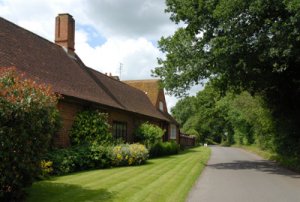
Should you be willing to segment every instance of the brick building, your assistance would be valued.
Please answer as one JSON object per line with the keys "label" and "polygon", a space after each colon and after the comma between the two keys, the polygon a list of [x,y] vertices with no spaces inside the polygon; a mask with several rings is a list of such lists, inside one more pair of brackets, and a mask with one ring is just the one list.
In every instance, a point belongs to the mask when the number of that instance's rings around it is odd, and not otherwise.
{"label": "brick building", "polygon": [[[141,123],[147,121],[157,125],[165,129],[166,133],[164,137],[166,141],[172,139],[179,141],[179,127],[175,120],[168,114],[165,100],[163,90],[158,87],[158,81],[154,81],[157,85],[154,89],[146,91],[129,81],[125,83],[119,80],[115,77],[108,76],[86,66],[76,54],[74,41],[75,37],[75,22],[72,16],[68,14],[60,14],[56,17],[55,30],[55,44],[0,17],[0,67],[15,66],[20,72],[24,72],[27,76],[39,82],[49,84],[53,87],[54,91],[62,95],[62,99],[59,100],[58,107],[62,117],[62,127],[58,133],[54,136],[54,141],[57,146],[67,147],[70,143],[68,134],[74,120],[76,113],[85,109],[99,109],[109,115],[109,121],[112,126],[112,134],[116,137],[121,137],[128,142],[133,142],[133,130]],[[156,98],[150,93],[155,92]]]}

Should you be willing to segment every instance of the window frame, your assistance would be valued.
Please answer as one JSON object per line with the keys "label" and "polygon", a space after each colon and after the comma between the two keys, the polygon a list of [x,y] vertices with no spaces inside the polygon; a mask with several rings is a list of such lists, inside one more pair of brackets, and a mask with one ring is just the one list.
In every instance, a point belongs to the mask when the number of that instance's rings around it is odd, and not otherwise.
{"label": "window frame", "polygon": [[128,128],[127,126],[127,122],[117,121],[113,121],[112,126],[112,134],[113,138],[117,139],[121,138],[126,141],[127,141],[127,137],[128,133],[127,132]]}
{"label": "window frame", "polygon": [[159,109],[160,111],[164,111],[164,103],[161,101],[159,101]]}
{"label": "window frame", "polygon": [[177,139],[177,128],[175,124],[170,124],[170,139]]}

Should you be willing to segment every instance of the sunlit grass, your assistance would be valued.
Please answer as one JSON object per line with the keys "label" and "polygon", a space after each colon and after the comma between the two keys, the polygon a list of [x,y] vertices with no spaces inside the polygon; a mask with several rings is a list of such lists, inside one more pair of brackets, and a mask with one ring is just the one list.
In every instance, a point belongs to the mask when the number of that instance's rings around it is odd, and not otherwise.
{"label": "sunlit grass", "polygon": [[186,151],[180,154],[166,157],[149,160],[146,165],[133,167],[126,167],[98,170],[77,173],[65,176],[53,178],[49,180],[41,181],[36,183],[28,190],[29,194],[28,201],[42,202],[59,201],[69,202],[84,201],[128,201],[132,202],[137,201],[151,201],[155,202],[164,201],[176,202],[185,201],[189,191],[202,171],[210,155],[210,149],[206,147],[197,147]]}

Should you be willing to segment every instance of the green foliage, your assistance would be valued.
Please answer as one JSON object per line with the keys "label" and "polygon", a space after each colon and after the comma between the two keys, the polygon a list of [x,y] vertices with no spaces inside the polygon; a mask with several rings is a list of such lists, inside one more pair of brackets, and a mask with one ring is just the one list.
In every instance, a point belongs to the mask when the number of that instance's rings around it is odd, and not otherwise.
{"label": "green foliage", "polygon": [[53,163],[52,161],[48,161],[42,160],[40,165],[41,167],[41,176],[42,178],[47,177],[53,172],[53,166],[52,168]]}
{"label": "green foliage", "polygon": [[196,105],[192,104],[195,100],[195,98],[193,97],[188,97],[185,99],[179,100],[176,104],[176,108],[173,107],[171,110],[172,115],[178,122],[181,125],[186,122],[189,118],[192,112],[193,113],[195,110],[194,106]]}
{"label": "green foliage", "polygon": [[[251,0],[217,0],[213,1],[199,0],[166,0],[167,12],[171,13],[171,20],[177,23],[183,22],[187,26],[179,28],[172,36],[162,38],[159,42],[159,47],[166,55],[165,59],[158,60],[160,66],[153,71],[154,75],[160,77],[165,88],[176,95],[181,95],[193,85],[198,83],[205,79],[214,80],[215,84],[224,92],[228,90],[238,92],[246,91],[263,97],[276,123],[275,128],[277,134],[275,138],[277,152],[283,155],[300,156],[300,118],[300,90],[300,73],[299,69],[300,63],[300,30],[298,29],[300,22],[299,1],[295,0],[291,1]],[[240,122],[240,127],[234,130],[241,135],[237,140],[246,143],[252,143],[255,131],[246,138],[242,138],[246,131],[250,130],[249,120]]]}
{"label": "green foliage", "polygon": [[147,122],[145,123],[144,123],[139,126],[134,133],[135,140],[138,141],[143,142],[141,143],[145,144],[148,149],[154,144],[160,141],[162,141],[162,137],[164,134],[164,130],[157,126],[152,124],[150,124]]}
{"label": "green foliage", "polygon": [[113,166],[122,166],[139,165],[144,163],[148,158],[148,151],[144,145],[138,144],[123,144],[114,146],[104,145],[100,145],[96,143],[90,145],[79,145],[64,149],[56,149],[50,152],[45,156],[46,162],[52,162],[51,169],[52,169],[51,174],[56,175],[62,175],[78,171],[101,168],[107,168]]}
{"label": "green foliage", "polygon": [[178,154],[180,149],[180,147],[176,142],[172,141],[168,142],[158,142],[151,146],[150,153],[150,157],[157,157],[169,155]]}
{"label": "green foliage", "polygon": [[299,4],[294,1],[267,1],[257,0],[241,1],[243,0],[214,1],[166,0],[167,7],[166,11],[171,13],[171,20],[177,23],[182,22],[188,25],[184,28],[179,28],[174,35],[160,40],[159,45],[162,51],[167,53],[166,59],[160,59],[159,62],[162,66],[155,69],[154,73],[162,78],[167,89],[175,93],[180,93],[192,84],[197,82],[203,78],[217,77],[221,80],[224,87],[230,86],[238,88],[243,87],[249,90],[255,90],[260,89],[265,90],[269,87],[281,88],[279,85],[286,87],[288,86],[280,82],[283,81],[295,87],[299,84],[292,80],[286,81],[286,77],[299,79],[299,75],[296,68],[299,64],[300,40],[300,31],[294,29],[300,24]]}
{"label": "green foliage", "polygon": [[72,127],[70,134],[70,138],[73,145],[87,144],[91,144],[95,142],[99,144],[112,141],[112,136],[110,132],[110,126],[108,123],[107,118],[107,114],[95,110],[93,111],[84,111],[80,112],[77,114]]}
{"label": "green foliage", "polygon": [[[190,118],[183,124],[183,131],[186,133],[194,131],[198,138],[199,142],[203,143],[206,142],[210,144],[222,143],[225,145],[230,145],[236,143],[244,145],[257,144],[260,148],[274,150],[277,145],[273,142],[276,138],[275,122],[272,117],[271,112],[266,106],[262,98],[258,96],[251,96],[248,92],[243,92],[239,94],[228,93],[222,97],[218,92],[218,90],[210,83],[208,83],[203,91],[199,92],[192,102],[186,104],[190,105],[194,105],[195,111],[191,112]],[[175,108],[179,111],[181,106],[176,105]]]}
{"label": "green foliage", "polygon": [[218,107],[222,108],[226,108],[227,113],[225,117],[230,123],[236,140],[235,142],[241,144],[257,144],[260,148],[265,149],[274,149],[274,139],[276,131],[275,130],[275,123],[271,115],[271,111],[265,106],[264,102],[261,98],[257,96],[253,97],[248,93],[244,92],[239,95],[235,96],[231,94],[227,94],[227,96],[218,102]]}
{"label": "green foliage", "polygon": [[0,180],[0,201],[21,201],[24,196],[23,188],[30,185],[33,181],[40,173],[40,164],[42,155],[47,151],[52,134],[54,134],[58,128],[59,122],[58,112],[56,108],[57,101],[57,97],[48,86],[35,84],[37,83],[24,77],[11,68],[1,68],[0,71],[0,163],[0,171],[1,175]]}
{"label": "green foliage", "polygon": [[117,166],[125,166],[136,165],[140,165],[145,163],[149,156],[149,152],[145,146],[140,144],[121,144],[123,145],[118,145],[114,147],[113,147],[110,158],[111,158],[112,164],[112,165]]}
{"label": "green foliage", "polygon": [[187,135],[190,136],[195,136],[195,137],[199,135],[199,133],[192,127],[190,128],[185,130]]}
{"label": "green foliage", "polygon": [[[182,124],[182,129],[183,133],[189,134],[189,133],[193,132],[196,137],[197,142],[204,143],[208,137],[214,141],[219,143],[222,141],[223,133],[223,128],[225,120],[224,119],[219,112],[215,107],[216,103],[221,97],[217,90],[215,90],[213,86],[208,83],[203,91],[200,91],[192,100],[188,97],[183,99],[186,103],[186,105],[189,105],[192,110],[189,114],[189,118],[184,122]],[[182,106],[176,104],[172,111],[180,111]],[[188,101],[191,100],[191,102]]]}
{"label": "green foliage", "polygon": [[45,158],[49,161],[53,162],[52,167],[53,171],[52,174],[57,175],[61,175],[71,173],[77,171],[92,169],[99,168],[105,168],[111,166],[110,155],[111,151],[111,147],[99,145],[95,143],[91,145],[84,145],[74,146],[69,148],[63,149],[56,149],[48,153]]}

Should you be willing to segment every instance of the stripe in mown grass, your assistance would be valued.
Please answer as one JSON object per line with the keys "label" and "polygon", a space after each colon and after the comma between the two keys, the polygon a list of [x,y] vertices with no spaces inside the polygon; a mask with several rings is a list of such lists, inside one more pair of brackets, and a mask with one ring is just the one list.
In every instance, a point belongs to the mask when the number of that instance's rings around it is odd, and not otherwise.
{"label": "stripe in mown grass", "polygon": [[[127,201],[142,201],[148,198],[150,198],[154,201],[163,201],[166,196],[164,193],[171,192],[169,191],[173,189],[167,190],[163,189],[169,185],[174,186],[174,184],[177,184],[176,176],[177,174],[182,168],[181,164],[179,164],[173,168],[169,168],[168,172],[164,173],[164,175],[162,175],[154,181],[148,183],[146,187],[142,190],[134,195],[132,195],[134,196]],[[183,163],[186,165],[191,159],[191,156],[190,158],[186,158]]]}
{"label": "stripe in mown grass", "polygon": [[[130,179],[134,182],[138,180],[139,178],[143,179],[146,174],[147,176],[147,172],[151,172],[156,170],[157,173],[157,168],[159,171],[161,167],[166,167],[164,166],[168,164],[168,162],[164,162],[157,165],[145,165],[134,167],[126,167],[126,169],[121,172],[118,172],[118,175],[108,176],[104,179],[100,179],[100,181],[109,180],[109,182],[105,183],[105,187],[110,187],[110,190],[112,190],[112,188],[121,183],[123,183],[129,181]],[[96,185],[97,182],[91,181],[93,182],[84,185],[88,186],[92,186]]]}
{"label": "stripe in mown grass", "polygon": [[30,190],[30,196],[28,201],[43,201],[47,202],[52,201],[120,201],[158,201],[184,201],[186,196],[196,180],[209,156],[209,148],[199,147],[187,151],[180,154],[166,157],[148,160],[147,165],[98,170],[77,173],[65,176],[52,178],[52,180],[36,182]]}
{"label": "stripe in mown grass", "polygon": [[[207,158],[200,157],[199,159],[192,158],[195,157],[193,156],[183,161],[178,162],[178,160],[172,160],[174,164],[178,164],[176,168],[170,169],[168,173],[159,178],[154,182],[148,184],[144,189],[130,197],[128,201],[143,201],[149,198],[153,201],[184,201],[186,196],[188,192],[195,182],[200,173],[200,170],[202,170],[206,161],[208,160],[209,152],[203,155],[207,155]],[[199,170],[198,172],[194,172],[192,176],[190,172],[186,172],[192,170]],[[197,165],[197,161],[201,161],[201,158],[203,158],[202,162]],[[191,162],[191,158],[195,162],[195,163]],[[176,158],[180,158],[177,155]],[[164,186],[158,186],[162,184]],[[186,156],[183,157],[186,158]]]}
{"label": "stripe in mown grass", "polygon": [[[168,183],[172,180],[173,176],[183,167],[177,165],[176,166],[171,168],[167,166],[162,170],[158,172],[160,173],[160,174],[150,178],[150,179],[145,178],[143,179],[139,179],[144,181],[143,186],[140,186],[140,189],[129,197],[127,201],[142,201],[148,198],[149,198],[150,193],[151,194],[155,193],[155,195],[159,195],[160,192],[161,194],[161,189]],[[186,158],[183,162],[188,162],[190,158]],[[167,162],[169,163],[176,160],[172,159]],[[162,182],[166,183],[162,186],[160,186]],[[150,198],[154,198],[152,197],[150,197]]]}

